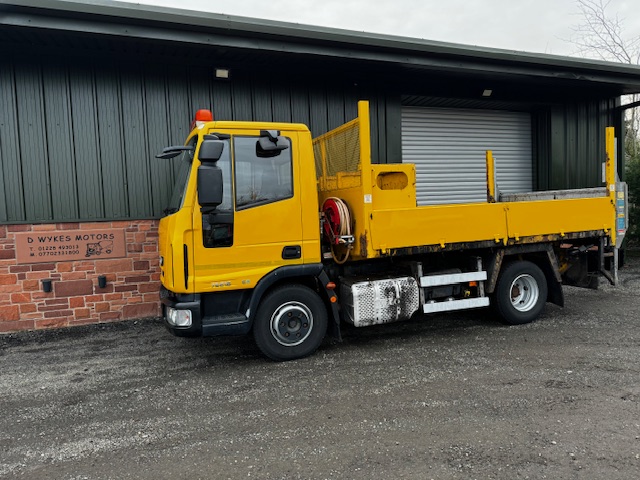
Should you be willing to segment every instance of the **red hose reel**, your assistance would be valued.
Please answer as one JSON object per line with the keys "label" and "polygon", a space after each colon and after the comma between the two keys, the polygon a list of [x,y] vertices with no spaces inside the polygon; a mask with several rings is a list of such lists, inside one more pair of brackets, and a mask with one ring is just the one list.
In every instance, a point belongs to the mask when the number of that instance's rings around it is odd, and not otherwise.
{"label": "red hose reel", "polygon": [[336,200],[340,201],[339,199],[329,198],[323,203],[322,209],[324,216],[323,230],[325,238],[330,244],[335,245],[340,243],[340,237],[343,227],[343,219],[341,219],[341,208]]}
{"label": "red hose reel", "polygon": [[344,263],[348,258],[355,240],[352,234],[352,223],[350,211],[345,201],[335,197],[331,197],[326,199],[322,206],[323,220],[323,234],[325,239],[331,246],[332,255],[335,261],[340,264]]}

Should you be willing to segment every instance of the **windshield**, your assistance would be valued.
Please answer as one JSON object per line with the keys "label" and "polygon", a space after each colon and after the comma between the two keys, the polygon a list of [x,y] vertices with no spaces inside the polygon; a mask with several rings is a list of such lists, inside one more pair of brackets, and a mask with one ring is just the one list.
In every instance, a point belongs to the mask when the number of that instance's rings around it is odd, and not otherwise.
{"label": "windshield", "polygon": [[186,189],[188,183],[192,162],[194,155],[197,138],[196,136],[190,143],[189,145],[193,147],[191,150],[185,151],[178,157],[174,161],[174,165],[175,179],[172,194],[168,205],[164,211],[165,215],[169,215],[178,211],[182,206]]}

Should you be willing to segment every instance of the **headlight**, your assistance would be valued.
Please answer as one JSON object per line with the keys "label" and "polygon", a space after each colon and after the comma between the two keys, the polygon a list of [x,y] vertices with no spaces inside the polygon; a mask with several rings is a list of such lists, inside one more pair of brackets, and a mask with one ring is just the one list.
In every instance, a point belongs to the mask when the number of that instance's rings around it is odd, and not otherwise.
{"label": "headlight", "polygon": [[192,324],[192,314],[190,310],[178,310],[167,306],[166,311],[166,318],[169,324],[174,326],[181,327],[190,327]]}

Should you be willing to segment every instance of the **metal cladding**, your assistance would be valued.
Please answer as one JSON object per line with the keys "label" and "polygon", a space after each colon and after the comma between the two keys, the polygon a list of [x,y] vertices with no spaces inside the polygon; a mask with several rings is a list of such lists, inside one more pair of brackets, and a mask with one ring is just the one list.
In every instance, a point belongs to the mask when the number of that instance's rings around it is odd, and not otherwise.
{"label": "metal cladding", "polygon": [[[106,220],[159,217],[169,197],[175,171],[173,163],[152,158],[164,146],[185,140],[195,110],[209,108],[216,119],[297,122],[307,124],[315,137],[355,117],[357,100],[369,100],[371,107],[372,162],[376,163],[402,162],[402,113],[405,106],[512,111],[531,116],[533,189],[597,186],[604,141],[602,134],[604,123],[622,129],[622,114],[616,104],[620,94],[640,91],[640,67],[580,59],[467,46],[422,40],[148,6],[103,1],[81,2],[27,0],[0,4],[0,206],[0,223]],[[228,71],[226,78],[216,78],[216,68]]]}

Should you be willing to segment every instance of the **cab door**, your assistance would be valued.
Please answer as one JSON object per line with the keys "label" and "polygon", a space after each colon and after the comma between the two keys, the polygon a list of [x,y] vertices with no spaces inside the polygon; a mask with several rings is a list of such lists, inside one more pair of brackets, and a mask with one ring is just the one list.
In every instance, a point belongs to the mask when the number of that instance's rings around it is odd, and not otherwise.
{"label": "cab door", "polygon": [[300,187],[297,170],[296,133],[282,134],[288,144],[287,148],[274,152],[262,152],[258,144],[260,137],[255,135],[234,135],[228,140],[229,150],[218,162],[218,166],[223,170],[224,202],[212,212],[194,212],[194,225],[202,224],[202,241],[195,235],[194,255],[196,292],[218,291],[242,288],[253,288],[262,277],[274,269],[284,265],[302,264],[302,227],[300,197]]}

